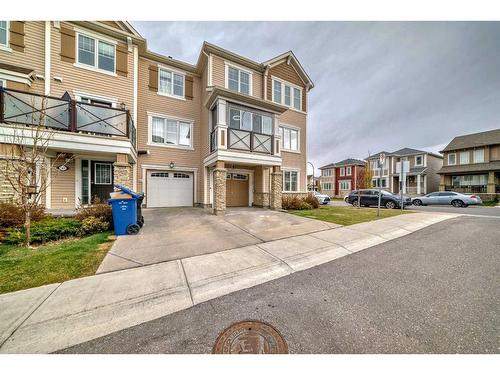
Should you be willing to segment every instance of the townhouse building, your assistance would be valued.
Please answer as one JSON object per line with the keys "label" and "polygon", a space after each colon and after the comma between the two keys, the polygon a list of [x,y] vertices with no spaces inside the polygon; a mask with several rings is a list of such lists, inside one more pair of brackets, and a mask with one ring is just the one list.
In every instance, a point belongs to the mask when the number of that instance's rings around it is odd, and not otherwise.
{"label": "townhouse building", "polygon": [[339,162],[329,164],[319,168],[322,172],[320,177],[322,192],[332,197],[344,197],[350,194],[353,190],[365,188],[364,177],[366,162],[361,160],[349,158]]}
{"label": "townhouse building", "polygon": [[[433,191],[437,191],[439,187],[439,177],[438,172],[442,165],[443,161],[443,157],[438,154],[410,148],[403,148],[393,152],[387,152],[383,151],[370,156],[366,159],[372,178],[372,186],[385,189],[393,193],[399,194],[402,190],[404,194],[408,194],[417,195],[426,194]],[[403,161],[409,161],[410,169],[406,175],[406,179],[400,182],[399,175],[396,170],[397,163]],[[381,169],[378,162],[381,152],[386,155],[385,161]]]}
{"label": "townhouse building", "polygon": [[484,199],[492,199],[498,194],[500,194],[500,129],[495,130],[459,136],[456,137],[441,151],[444,155],[444,162],[442,167],[438,172],[440,176],[440,180],[439,191],[448,191],[452,190],[458,192],[476,194],[480,195]]}
{"label": "townhouse building", "polygon": [[[9,154],[8,150],[16,146],[12,133],[25,131],[39,112],[47,112],[42,124],[52,132],[48,157],[42,162],[50,164],[57,160],[69,160],[42,197],[42,203],[49,209],[72,209],[82,204],[88,204],[96,197],[105,200],[117,182],[146,193],[144,204],[148,207],[192,206],[213,207],[215,213],[223,213],[226,207],[241,206],[281,207],[282,194],[307,193],[306,156],[308,93],[315,86],[291,50],[264,62],[257,62],[206,42],[202,46],[196,65],[148,51],[146,40],[127,22],[117,21],[73,22],[53,21],[0,21],[0,164]],[[5,182],[0,181],[0,200],[12,200],[14,193]]]}

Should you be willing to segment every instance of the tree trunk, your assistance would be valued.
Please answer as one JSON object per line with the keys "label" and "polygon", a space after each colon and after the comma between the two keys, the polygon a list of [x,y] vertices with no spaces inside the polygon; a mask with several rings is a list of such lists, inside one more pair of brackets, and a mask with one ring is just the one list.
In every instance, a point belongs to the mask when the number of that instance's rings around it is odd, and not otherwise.
{"label": "tree trunk", "polygon": [[25,217],[25,225],[24,223],[25,231],[25,237],[24,246],[28,247],[30,246],[31,234],[30,230],[31,228],[31,214],[30,210],[26,210]]}

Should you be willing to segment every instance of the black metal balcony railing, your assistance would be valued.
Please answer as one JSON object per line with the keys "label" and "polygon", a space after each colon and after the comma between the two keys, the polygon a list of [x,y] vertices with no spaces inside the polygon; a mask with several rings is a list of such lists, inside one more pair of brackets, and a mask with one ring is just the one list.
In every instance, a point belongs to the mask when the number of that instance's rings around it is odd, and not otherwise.
{"label": "black metal balcony railing", "polygon": [[4,88],[0,88],[0,123],[39,126],[58,130],[106,136],[119,136],[129,138],[135,148],[136,145],[136,130],[129,111],[124,109],[104,107],[98,105],[80,102]]}
{"label": "black metal balcony railing", "polygon": [[485,185],[468,185],[454,186],[446,185],[445,188],[446,191],[452,191],[460,193],[468,193],[473,194],[486,193],[487,191],[487,186]]}
{"label": "black metal balcony railing", "polygon": [[273,149],[274,137],[271,135],[253,132],[244,130],[236,129],[228,129],[228,148],[232,149],[255,152],[267,154],[273,154]]}

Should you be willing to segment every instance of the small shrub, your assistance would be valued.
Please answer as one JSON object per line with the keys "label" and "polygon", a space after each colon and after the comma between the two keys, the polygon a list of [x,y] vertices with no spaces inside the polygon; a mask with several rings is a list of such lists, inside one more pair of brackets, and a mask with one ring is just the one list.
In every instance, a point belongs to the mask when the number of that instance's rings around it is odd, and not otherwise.
{"label": "small shrub", "polygon": [[[32,223],[31,228],[31,242],[34,243],[46,243],[45,242],[58,240],[69,237],[79,236],[82,224],[78,221],[73,219],[63,218],[56,219],[54,218],[47,218],[40,221]],[[5,238],[5,242],[16,244],[24,243],[25,233],[24,227],[14,227],[7,230],[7,234]]]}
{"label": "small shrub", "polygon": [[304,202],[308,203],[312,208],[319,208],[320,204],[319,200],[312,194],[308,194],[308,195],[305,199],[304,197]]}
{"label": "small shrub", "polygon": [[103,232],[108,230],[110,225],[107,221],[103,220],[103,219],[90,216],[86,218],[81,221],[81,226],[80,233],[83,235],[88,235]]}
{"label": "small shrub", "polygon": [[[8,228],[23,225],[25,218],[25,214],[22,207],[14,203],[0,202],[0,228]],[[42,206],[37,206],[32,210],[31,221],[33,222],[42,220],[48,216],[45,212],[45,208]]]}
{"label": "small shrub", "polygon": [[102,220],[102,221],[107,222],[110,227],[112,224],[112,212],[111,207],[106,203],[102,203],[94,201],[92,205],[85,207],[79,207],[76,211],[75,219],[81,221],[87,218],[91,217]]}
{"label": "small shrub", "polygon": [[282,208],[286,210],[296,210],[300,209],[302,202],[301,198],[296,195],[285,195],[283,196],[282,197]]}
{"label": "small shrub", "polygon": [[306,202],[304,198],[304,202],[303,200],[300,207],[300,210],[311,210],[313,207],[310,203]]}

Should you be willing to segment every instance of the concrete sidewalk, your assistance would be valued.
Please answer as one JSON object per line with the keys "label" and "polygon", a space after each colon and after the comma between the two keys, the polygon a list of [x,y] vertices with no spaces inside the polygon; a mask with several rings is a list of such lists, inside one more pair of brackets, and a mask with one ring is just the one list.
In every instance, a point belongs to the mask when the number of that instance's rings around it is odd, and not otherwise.
{"label": "concrete sidewalk", "polygon": [[306,269],[405,235],[438,222],[459,216],[455,214],[418,213],[398,216],[373,222],[326,230],[238,248],[136,268],[107,273],[7,294],[0,296],[0,353],[46,353],[55,351],[188,308],[198,303],[278,278],[300,270]]}

